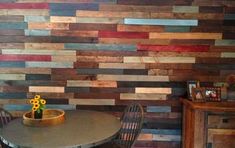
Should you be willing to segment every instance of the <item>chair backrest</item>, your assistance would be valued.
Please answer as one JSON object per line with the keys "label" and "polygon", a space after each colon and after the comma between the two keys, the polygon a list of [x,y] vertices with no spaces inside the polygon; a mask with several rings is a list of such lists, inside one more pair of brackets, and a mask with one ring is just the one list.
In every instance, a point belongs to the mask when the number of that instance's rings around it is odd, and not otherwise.
{"label": "chair backrest", "polygon": [[141,130],[143,122],[143,116],[144,112],[142,107],[140,104],[136,103],[132,103],[125,108],[123,115],[121,119],[122,126],[116,139],[115,142],[123,147],[128,148],[130,148],[138,136]]}
{"label": "chair backrest", "polygon": [[10,113],[2,108],[0,108],[0,113],[1,127],[5,126],[6,124],[10,122],[13,118],[11,114],[12,113]]}

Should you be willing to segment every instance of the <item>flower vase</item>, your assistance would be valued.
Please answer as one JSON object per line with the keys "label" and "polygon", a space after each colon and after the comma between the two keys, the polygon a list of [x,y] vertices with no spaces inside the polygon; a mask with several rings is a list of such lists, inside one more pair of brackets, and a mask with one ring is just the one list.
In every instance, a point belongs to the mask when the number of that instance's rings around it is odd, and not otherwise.
{"label": "flower vase", "polygon": [[43,112],[44,111],[40,109],[40,112],[36,111],[34,113],[34,119],[42,119]]}

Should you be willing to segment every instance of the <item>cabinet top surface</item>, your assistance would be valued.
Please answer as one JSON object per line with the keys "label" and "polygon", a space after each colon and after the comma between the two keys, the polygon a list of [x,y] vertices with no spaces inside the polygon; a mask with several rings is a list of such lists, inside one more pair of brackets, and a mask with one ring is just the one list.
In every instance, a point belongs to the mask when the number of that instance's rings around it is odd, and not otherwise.
{"label": "cabinet top surface", "polygon": [[193,102],[189,100],[185,99],[181,99],[182,104],[193,109],[205,111],[212,111],[229,112],[235,112],[235,102]]}

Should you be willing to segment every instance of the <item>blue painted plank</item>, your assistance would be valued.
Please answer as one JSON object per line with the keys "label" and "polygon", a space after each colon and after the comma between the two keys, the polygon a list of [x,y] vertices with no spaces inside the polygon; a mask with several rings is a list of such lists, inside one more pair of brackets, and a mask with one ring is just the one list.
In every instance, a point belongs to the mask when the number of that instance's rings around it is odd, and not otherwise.
{"label": "blue painted plank", "polygon": [[54,9],[50,10],[50,16],[76,16],[76,10],[61,10]]}
{"label": "blue painted plank", "polygon": [[165,26],[165,32],[190,32],[190,27],[188,26]]}
{"label": "blue painted plank", "polygon": [[65,43],[65,49],[69,49],[84,50],[90,50],[88,49],[95,50],[117,50],[132,51],[136,51],[136,45],[132,45],[120,44],[94,44],[78,43]]}
{"label": "blue painted plank", "polygon": [[150,112],[171,112],[171,107],[169,106],[147,106],[147,110],[145,111]]}
{"label": "blue painted plank", "polygon": [[24,30],[25,34],[25,36],[50,36],[51,33],[50,30]]}
{"label": "blue painted plank", "polygon": [[[32,105],[15,105],[12,104],[8,105],[4,105],[3,108],[10,111],[30,111],[32,107]],[[76,105],[56,105],[48,104],[47,103],[46,108],[51,109],[55,109],[70,110],[76,110]]]}
{"label": "blue painted plank", "polygon": [[165,135],[181,135],[181,130],[177,129],[142,129],[141,132],[144,133],[158,134]]}
{"label": "blue painted plank", "polygon": [[215,46],[235,46],[235,40],[231,40],[227,39],[228,40],[215,40]]}
{"label": "blue painted plank", "polygon": [[28,24],[24,22],[1,22],[0,25],[0,29],[27,29],[28,28]]}
{"label": "blue painted plank", "polygon": [[6,110],[11,111],[27,111],[31,110],[32,106],[33,105],[16,105],[11,104],[7,105],[5,105],[2,107]]}
{"label": "blue painted plank", "polygon": [[235,14],[225,14],[224,17],[225,20],[235,20]]}
{"label": "blue painted plank", "polygon": [[198,24],[198,20],[182,19],[139,19],[129,18],[125,18],[124,20],[124,24],[137,25],[159,25],[176,26],[197,26]]}
{"label": "blue painted plank", "polygon": [[27,93],[0,93],[0,99],[27,99]]}
{"label": "blue painted plank", "polygon": [[17,67],[25,67],[25,62],[7,62],[3,61],[5,62],[0,62],[0,67],[6,67],[10,68]]}
{"label": "blue painted plank", "polygon": [[24,21],[27,22],[49,22],[50,21],[50,17],[48,16],[24,16]]}
{"label": "blue painted plank", "polygon": [[99,4],[95,3],[50,3],[49,6],[50,9],[60,9],[65,10],[65,9],[80,10],[93,10],[98,11],[99,9]]}
{"label": "blue painted plank", "polygon": [[45,74],[26,74],[26,80],[51,80],[51,75]]}

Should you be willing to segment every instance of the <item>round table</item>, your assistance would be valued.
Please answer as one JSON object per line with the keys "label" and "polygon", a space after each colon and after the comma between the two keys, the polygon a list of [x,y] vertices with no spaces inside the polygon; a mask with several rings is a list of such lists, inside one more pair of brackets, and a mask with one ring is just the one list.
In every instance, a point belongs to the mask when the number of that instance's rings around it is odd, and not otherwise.
{"label": "round table", "polygon": [[110,140],[117,134],[121,126],[120,122],[115,116],[105,113],[101,112],[81,110],[75,111],[66,111],[65,115],[65,119],[64,123],[58,125],[46,127],[33,127],[27,126],[22,123],[23,118],[19,118],[12,121],[6,126],[2,129],[1,133],[1,137],[11,144],[11,146],[18,147],[48,148],[68,147],[76,147],[87,148],[95,146],[101,144]]}

